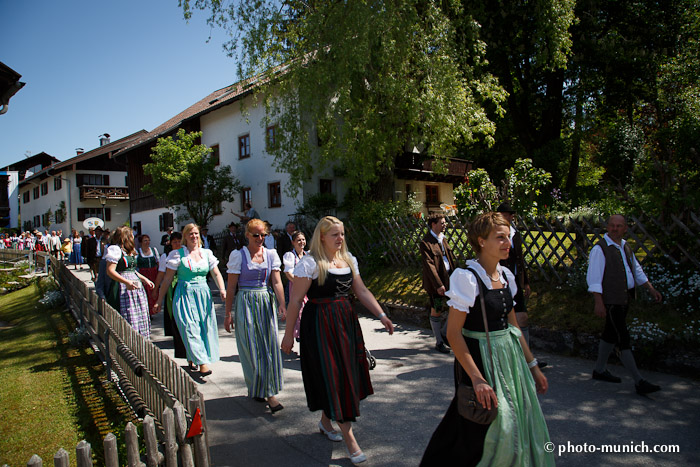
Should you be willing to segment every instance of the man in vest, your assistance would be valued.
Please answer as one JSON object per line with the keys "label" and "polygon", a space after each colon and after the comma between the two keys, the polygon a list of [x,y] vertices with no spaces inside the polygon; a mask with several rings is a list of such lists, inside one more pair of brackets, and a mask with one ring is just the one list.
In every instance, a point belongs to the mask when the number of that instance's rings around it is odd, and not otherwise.
{"label": "man in vest", "polygon": [[623,238],[627,231],[627,224],[623,215],[613,215],[608,219],[607,230],[603,240],[597,243],[591,250],[587,275],[588,291],[594,295],[594,313],[605,320],[605,327],[599,345],[599,352],[595,368],[592,375],[593,379],[616,383],[620,383],[621,379],[611,374],[606,368],[607,361],[616,344],[619,348],[621,361],[634,378],[636,393],[643,395],[658,391],[661,387],[643,379],[637,367],[631,351],[630,336],[627,328],[626,319],[630,300],[634,298],[635,286],[643,285],[648,290],[653,299],[659,302],[663,299],[650,283],[630,248]]}
{"label": "man in vest", "polygon": [[456,264],[454,255],[445,237],[444,232],[447,223],[443,215],[439,214],[431,216],[428,220],[428,232],[421,241],[419,248],[422,260],[422,267],[423,287],[430,297],[430,324],[436,339],[435,349],[443,354],[450,352],[445,344],[442,333],[443,325],[445,320],[442,312],[446,309],[446,300],[445,293],[449,288],[449,276],[454,271]]}

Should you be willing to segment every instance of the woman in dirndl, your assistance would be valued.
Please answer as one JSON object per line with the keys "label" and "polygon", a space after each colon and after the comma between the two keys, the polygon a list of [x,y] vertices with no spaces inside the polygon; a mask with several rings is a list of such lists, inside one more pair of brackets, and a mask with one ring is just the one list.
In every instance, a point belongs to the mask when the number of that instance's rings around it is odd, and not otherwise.
{"label": "woman in dirndl", "polygon": [[[247,246],[231,252],[227,265],[228,281],[227,288],[228,292],[225,311],[225,328],[228,333],[234,328],[239,355],[248,391],[248,396],[259,402],[267,401],[270,410],[273,414],[284,408],[276,396],[283,388],[282,359],[278,341],[278,330],[277,315],[284,319],[285,313],[285,300],[280,275],[281,261],[276,251],[264,247],[265,236],[269,234],[265,223],[259,219],[250,219],[246,225]],[[272,286],[272,293],[269,289],[268,285]]]}
{"label": "woman in dirndl", "polygon": [[110,245],[104,258],[107,264],[107,273],[113,281],[107,299],[108,304],[117,310],[135,330],[145,337],[150,337],[150,320],[148,306],[148,300],[144,288],[144,284],[150,288],[154,287],[151,280],[138,273],[136,269],[136,252],[133,232],[129,227],[121,226],[116,229],[112,235],[112,245]]}
{"label": "woman in dirndl", "polygon": [[[140,237],[140,246],[138,250],[137,263],[137,268],[138,272],[152,281],[155,282],[158,272],[158,267],[159,263],[158,252],[155,247],[150,247],[150,238],[146,233]],[[155,314],[154,307],[157,297],[155,288],[153,288],[148,290],[148,297],[149,311],[151,315]]]}
{"label": "woman in dirndl", "polygon": [[[287,252],[283,256],[282,260],[284,267],[284,273],[288,280],[288,296],[291,298],[294,279],[294,269],[302,258],[307,253],[304,249],[306,245],[306,238],[304,233],[300,231],[296,231],[291,234],[292,244],[292,250]],[[294,336],[298,342],[300,335],[300,323],[302,310],[300,310],[299,315],[294,326]],[[305,296],[302,305],[302,309],[307,300]]]}
{"label": "woman in dirndl", "polygon": [[[479,424],[464,418],[459,414],[456,394],[428,444],[420,466],[481,465],[547,466],[554,465],[553,454],[544,450],[550,439],[544,417],[537,396],[546,392],[548,384],[518,327],[513,308],[513,301],[517,288],[513,273],[498,262],[508,257],[510,224],[500,213],[486,213],[477,217],[469,227],[468,241],[477,255],[477,259],[468,261],[466,269],[456,269],[450,279],[450,288],[447,292],[449,309],[447,337],[455,356],[455,387],[460,381],[474,388],[477,401],[488,409],[497,407],[497,417],[490,425]],[[482,314],[480,290],[483,291],[493,363],[494,375],[491,371],[488,345]]]}
{"label": "woman in dirndl", "polygon": [[187,360],[198,367],[199,373],[202,377],[212,374],[210,364],[219,361],[219,351],[218,328],[211,292],[206,280],[207,274],[211,274],[219,289],[222,300],[226,300],[226,292],[223,280],[217,266],[219,262],[211,250],[203,248],[199,228],[195,223],[186,225],[182,233],[184,246],[169,253],[166,264],[166,274],[161,284],[158,298],[155,308],[156,312],[160,310],[166,294],[176,274],[178,280],[173,299],[173,314],[186,349]]}
{"label": "woman in dirndl", "polygon": [[[301,320],[300,354],[302,374],[308,407],[312,411],[323,410],[317,429],[332,441],[344,440],[352,464],[363,463],[366,459],[354,436],[351,423],[360,415],[359,405],[361,400],[373,393],[362,332],[357,314],[349,300],[351,290],[366,308],[379,319],[389,333],[393,334],[393,324],[364,284],[360,276],[356,259],[347,250],[343,223],[335,217],[326,216],[317,223],[311,242],[310,254],[303,257],[294,270],[295,280],[288,312],[289,323],[296,321],[305,296],[309,296]],[[282,343],[282,350],[289,355],[294,344],[293,327],[287,326]],[[342,435],[334,430],[331,420],[338,422]]]}

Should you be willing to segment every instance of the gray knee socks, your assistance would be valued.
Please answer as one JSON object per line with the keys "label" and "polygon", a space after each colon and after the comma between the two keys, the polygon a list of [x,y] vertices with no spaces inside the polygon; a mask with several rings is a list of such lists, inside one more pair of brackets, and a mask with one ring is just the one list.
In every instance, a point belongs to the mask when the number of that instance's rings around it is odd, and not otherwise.
{"label": "gray knee socks", "polygon": [[620,358],[622,362],[625,367],[632,375],[635,381],[635,384],[638,384],[642,377],[636,365],[636,363],[632,353],[630,349],[620,351]]}
{"label": "gray knee socks", "polygon": [[610,354],[613,350],[615,346],[615,344],[610,343],[600,340],[599,345],[599,351],[598,356],[595,367],[595,372],[601,373],[605,371],[607,362]]}
{"label": "gray knee socks", "polygon": [[442,332],[441,334],[442,322],[442,317],[434,316],[430,316],[430,324],[433,332],[436,339],[436,345],[443,343]]}

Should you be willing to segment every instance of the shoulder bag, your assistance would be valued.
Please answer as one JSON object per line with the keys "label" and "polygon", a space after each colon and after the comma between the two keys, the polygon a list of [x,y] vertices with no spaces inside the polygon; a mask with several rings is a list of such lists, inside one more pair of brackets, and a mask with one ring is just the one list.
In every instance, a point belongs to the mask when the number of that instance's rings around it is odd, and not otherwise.
{"label": "shoulder bag", "polygon": [[[490,410],[486,408],[477,400],[474,388],[468,385],[463,381],[461,376],[464,371],[460,367],[457,391],[458,413],[465,419],[475,423],[487,425],[491,423],[495,420],[498,410],[493,404]],[[481,286],[481,282],[477,276],[482,313],[486,335],[492,378],[495,378],[495,374],[487,321],[486,314],[486,309],[484,297],[484,293]],[[477,273],[470,269],[475,275]]]}

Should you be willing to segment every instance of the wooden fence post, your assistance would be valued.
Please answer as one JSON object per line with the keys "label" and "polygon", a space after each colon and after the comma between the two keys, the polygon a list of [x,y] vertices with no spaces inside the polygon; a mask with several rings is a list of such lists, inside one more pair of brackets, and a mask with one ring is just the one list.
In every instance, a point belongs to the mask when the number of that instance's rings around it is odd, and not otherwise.
{"label": "wooden fence post", "polygon": [[191,447],[186,438],[187,430],[187,422],[183,405],[178,401],[176,401],[173,408],[174,413],[176,433],[181,457],[182,467],[194,467],[194,460]]}
{"label": "wooden fence post", "polygon": [[202,402],[198,395],[193,395],[189,400],[189,412],[194,415],[197,409],[200,409],[200,414],[202,422],[202,426],[204,427],[204,432],[194,437],[195,463],[197,467],[209,467],[209,456],[207,443],[205,438],[206,434],[206,419]]}
{"label": "wooden fence post", "polygon": [[93,465],[92,461],[92,457],[91,446],[87,441],[83,440],[78,443],[76,450],[76,459],[78,467],[87,467]]}
{"label": "wooden fence post", "polygon": [[106,467],[119,467],[119,463],[117,443],[117,439],[115,435],[111,432],[106,435],[103,441],[104,455],[105,459],[104,460]]}
{"label": "wooden fence post", "polygon": [[127,465],[130,467],[145,467],[145,464],[140,460],[138,438],[137,427],[130,421],[125,428],[125,438],[127,450]]}
{"label": "wooden fence post", "polygon": [[68,452],[64,449],[60,448],[54,456],[54,467],[69,467],[69,456]]}
{"label": "wooden fence post", "polygon": [[156,433],[155,422],[154,418],[150,415],[148,415],[143,419],[144,440],[146,445],[147,463],[148,467],[157,467],[163,460],[163,454],[158,449],[158,441]]}
{"label": "wooden fence post", "polygon": [[178,448],[176,436],[175,418],[173,410],[167,406],[163,411],[162,420],[165,436],[165,459],[167,467],[177,467],[177,454]]}

